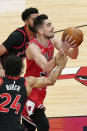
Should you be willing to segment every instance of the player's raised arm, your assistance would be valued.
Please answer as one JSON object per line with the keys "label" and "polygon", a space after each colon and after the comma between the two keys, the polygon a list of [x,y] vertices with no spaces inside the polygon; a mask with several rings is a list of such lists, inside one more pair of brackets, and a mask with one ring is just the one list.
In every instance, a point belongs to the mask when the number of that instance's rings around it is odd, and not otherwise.
{"label": "player's raised arm", "polygon": [[67,57],[61,53],[59,53],[59,59],[57,56],[55,59],[57,65],[55,69],[52,71],[51,72],[49,75],[49,77],[40,77],[36,78],[31,76],[31,77],[26,78],[27,80],[27,86],[29,83],[30,89],[27,90],[29,91],[33,88],[42,88],[46,86],[54,85],[54,84],[56,81],[58,77],[61,73],[62,70],[65,66],[67,61]]}
{"label": "player's raised arm", "polygon": [[55,58],[51,59],[48,63],[45,57],[41,54],[41,51],[39,47],[33,43],[29,45],[26,51],[26,55],[28,59],[34,60],[37,65],[44,71],[42,72],[50,73],[48,72],[52,71],[52,69],[56,66],[55,62]]}
{"label": "player's raised arm", "polygon": [[56,37],[55,37],[51,39],[54,44],[55,48],[58,50],[62,50],[65,55],[70,57],[72,59],[76,59],[78,57],[79,49],[80,48],[73,46],[75,45],[71,46],[75,41],[74,39],[72,42],[70,42],[72,38],[73,37],[69,37],[68,34],[66,38],[63,42],[61,39],[61,41]]}

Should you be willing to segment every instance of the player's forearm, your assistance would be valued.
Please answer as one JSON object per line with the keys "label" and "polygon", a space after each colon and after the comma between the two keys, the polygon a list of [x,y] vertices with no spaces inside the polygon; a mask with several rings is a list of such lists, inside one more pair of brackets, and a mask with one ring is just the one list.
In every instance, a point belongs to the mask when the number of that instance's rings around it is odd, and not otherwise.
{"label": "player's forearm", "polygon": [[1,55],[0,57],[0,69],[3,69],[3,67],[1,63]]}
{"label": "player's forearm", "polygon": [[56,81],[58,77],[61,73],[61,72],[64,67],[59,65],[60,66],[55,67],[54,69],[50,74],[48,78],[50,85],[53,85]]}
{"label": "player's forearm", "polygon": [[4,45],[0,45],[0,56],[1,56],[7,52],[7,50]]}
{"label": "player's forearm", "polygon": [[78,47],[73,48],[72,50],[65,52],[66,56],[68,56],[73,59],[76,59],[78,57],[78,53],[79,53]]}
{"label": "player's forearm", "polygon": [[[59,75],[60,75],[63,68],[62,66],[57,66],[59,67],[55,67],[55,69],[50,73],[49,77],[45,77],[33,78],[37,80],[34,80],[32,86],[30,85],[32,88],[43,88],[47,86],[53,85],[56,81]],[[29,84],[33,82],[31,81],[30,81]]]}
{"label": "player's forearm", "polygon": [[5,72],[1,63],[0,61],[0,77],[4,77],[5,76]]}
{"label": "player's forearm", "polygon": [[56,65],[55,60],[55,56],[53,59],[46,63],[43,67],[43,72],[48,73],[49,73],[53,70]]}
{"label": "player's forearm", "polygon": [[3,67],[1,63],[0,64],[0,69],[3,69]]}

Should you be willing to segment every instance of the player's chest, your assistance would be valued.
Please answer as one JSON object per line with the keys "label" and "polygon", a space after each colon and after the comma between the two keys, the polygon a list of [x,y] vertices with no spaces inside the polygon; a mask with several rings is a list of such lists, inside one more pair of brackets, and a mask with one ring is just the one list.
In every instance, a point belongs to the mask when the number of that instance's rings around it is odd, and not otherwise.
{"label": "player's chest", "polygon": [[54,47],[52,46],[51,46],[47,48],[42,48],[41,51],[42,55],[44,55],[47,60],[48,61],[53,58],[54,51]]}

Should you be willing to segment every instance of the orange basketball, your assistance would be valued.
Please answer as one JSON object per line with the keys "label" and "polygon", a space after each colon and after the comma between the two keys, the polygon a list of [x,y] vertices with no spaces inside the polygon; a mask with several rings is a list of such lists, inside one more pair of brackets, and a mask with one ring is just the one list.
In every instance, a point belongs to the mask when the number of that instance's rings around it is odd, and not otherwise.
{"label": "orange basketball", "polygon": [[62,40],[64,41],[67,35],[72,37],[71,41],[70,41],[71,43],[74,39],[75,41],[74,45],[75,43],[77,47],[78,46],[82,43],[83,39],[83,34],[81,30],[77,28],[73,27],[68,27],[70,28],[65,29],[62,35]]}

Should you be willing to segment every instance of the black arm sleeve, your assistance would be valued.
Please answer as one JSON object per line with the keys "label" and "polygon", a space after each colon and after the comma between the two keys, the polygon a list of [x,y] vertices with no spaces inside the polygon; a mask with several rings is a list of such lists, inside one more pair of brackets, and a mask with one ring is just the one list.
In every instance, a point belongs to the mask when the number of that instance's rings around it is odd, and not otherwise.
{"label": "black arm sleeve", "polygon": [[18,47],[21,46],[21,45],[24,41],[24,36],[22,32],[18,31],[14,31],[14,32],[10,34],[8,38],[2,43],[5,47],[7,50],[11,50],[14,46]]}

